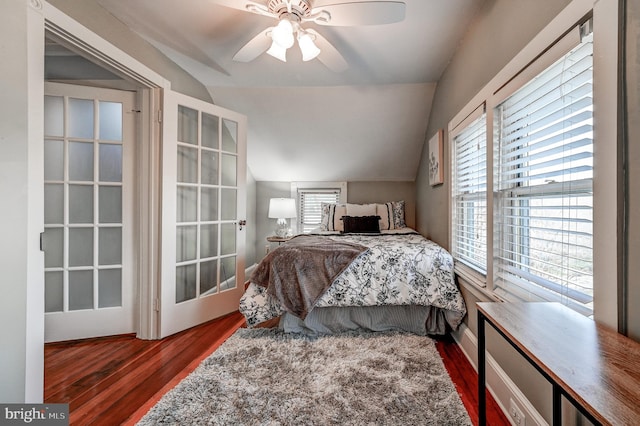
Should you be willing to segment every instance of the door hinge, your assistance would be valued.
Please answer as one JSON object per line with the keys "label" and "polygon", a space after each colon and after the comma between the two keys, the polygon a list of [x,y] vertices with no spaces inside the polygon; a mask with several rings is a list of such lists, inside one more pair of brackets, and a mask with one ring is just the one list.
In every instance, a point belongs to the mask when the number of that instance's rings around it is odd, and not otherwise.
{"label": "door hinge", "polygon": [[155,312],[159,312],[160,310],[159,301],[160,300],[156,298],[153,302],[153,309]]}
{"label": "door hinge", "polygon": [[39,243],[40,251],[43,251],[44,253],[44,232],[41,232],[39,238]]}
{"label": "door hinge", "polygon": [[157,121],[158,123],[162,123],[162,118],[163,112],[162,110],[158,110],[157,113]]}

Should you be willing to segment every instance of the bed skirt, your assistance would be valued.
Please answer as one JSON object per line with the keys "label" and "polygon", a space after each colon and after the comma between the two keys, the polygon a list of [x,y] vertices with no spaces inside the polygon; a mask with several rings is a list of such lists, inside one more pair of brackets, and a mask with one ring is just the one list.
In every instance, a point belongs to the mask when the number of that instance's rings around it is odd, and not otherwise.
{"label": "bed skirt", "polygon": [[447,315],[454,315],[458,314],[431,306],[409,305],[400,306],[375,306],[353,307],[317,307],[310,311],[304,320],[285,312],[281,317],[279,327],[286,332],[300,333],[309,335],[326,334],[332,334],[352,330],[385,331],[403,331],[421,335],[441,335],[451,331],[448,326]]}

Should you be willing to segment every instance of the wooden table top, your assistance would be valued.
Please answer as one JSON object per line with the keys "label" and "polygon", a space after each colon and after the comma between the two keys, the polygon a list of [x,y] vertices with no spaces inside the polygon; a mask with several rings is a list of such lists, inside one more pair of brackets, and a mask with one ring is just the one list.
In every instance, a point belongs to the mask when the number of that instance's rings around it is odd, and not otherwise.
{"label": "wooden table top", "polygon": [[284,237],[273,236],[269,236],[265,239],[269,242],[286,242],[290,240],[294,236]]}
{"label": "wooden table top", "polygon": [[513,303],[481,302],[476,305],[486,317],[558,384],[602,424],[623,425],[640,424],[640,344],[558,303],[541,303],[533,302]]}

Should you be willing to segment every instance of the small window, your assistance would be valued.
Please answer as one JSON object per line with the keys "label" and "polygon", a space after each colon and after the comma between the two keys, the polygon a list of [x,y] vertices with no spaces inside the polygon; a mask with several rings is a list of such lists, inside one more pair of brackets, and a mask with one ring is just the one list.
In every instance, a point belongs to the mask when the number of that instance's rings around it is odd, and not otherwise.
{"label": "small window", "polygon": [[298,223],[298,230],[303,233],[307,233],[319,227],[321,222],[322,211],[321,207],[323,203],[329,203],[336,204],[340,202],[341,189],[315,189],[298,189],[298,197],[297,195],[299,216]]}

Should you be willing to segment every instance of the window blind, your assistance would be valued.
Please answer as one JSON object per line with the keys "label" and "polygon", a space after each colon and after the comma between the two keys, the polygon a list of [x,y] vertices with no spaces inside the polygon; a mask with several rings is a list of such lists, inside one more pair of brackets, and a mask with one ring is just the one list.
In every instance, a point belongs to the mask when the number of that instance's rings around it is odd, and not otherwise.
{"label": "window blind", "polygon": [[487,250],[487,225],[486,192],[487,172],[486,149],[487,145],[486,136],[486,113],[481,116],[468,125],[453,138],[453,145],[452,212],[452,254],[456,259],[486,274]]}
{"label": "window blind", "polygon": [[494,112],[495,128],[498,146],[495,150],[494,166],[496,170],[496,214],[494,220],[496,258],[494,276],[494,291],[508,300],[559,301],[586,315],[592,315],[593,289],[593,193],[593,57],[592,34],[588,34],[579,45],[497,106]]}
{"label": "window blind", "polygon": [[306,233],[320,226],[321,220],[321,207],[322,203],[330,203],[337,204],[340,199],[340,189],[299,189],[298,194],[299,212],[300,212],[298,224],[301,232]]}

